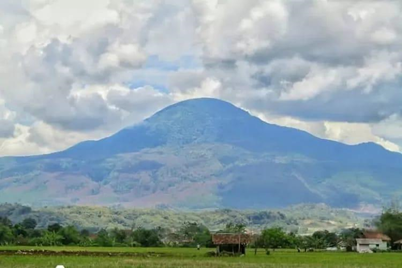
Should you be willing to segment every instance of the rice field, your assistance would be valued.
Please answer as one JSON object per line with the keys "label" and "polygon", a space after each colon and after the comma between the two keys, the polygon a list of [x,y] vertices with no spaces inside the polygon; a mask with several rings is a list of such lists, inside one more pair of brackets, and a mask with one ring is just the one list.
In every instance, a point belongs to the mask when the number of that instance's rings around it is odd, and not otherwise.
{"label": "rice field", "polygon": [[33,248],[36,250],[31,252],[32,247],[0,247],[0,268],[41,268],[54,267],[61,264],[68,268],[109,268],[156,267],[160,268],[201,267],[213,268],[218,267],[313,267],[402,267],[402,254],[396,253],[387,253],[365,254],[338,252],[315,252],[299,253],[294,250],[279,250],[266,255],[264,250],[259,250],[255,256],[254,251],[250,249],[245,257],[209,257],[207,253],[214,249],[204,249],[198,250],[191,248],[112,248],[50,247]]}

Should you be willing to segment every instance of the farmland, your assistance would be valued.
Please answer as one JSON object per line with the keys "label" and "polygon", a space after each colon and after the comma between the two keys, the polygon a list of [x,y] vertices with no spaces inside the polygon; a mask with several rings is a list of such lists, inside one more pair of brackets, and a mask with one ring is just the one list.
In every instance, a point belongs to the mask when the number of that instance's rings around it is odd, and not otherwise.
{"label": "farmland", "polygon": [[[214,250],[202,248],[199,252],[193,248],[112,248],[54,247],[48,247],[34,248],[35,252],[28,253],[34,247],[0,247],[0,268],[37,268],[54,267],[59,264],[63,264],[67,268],[82,268],[92,267],[96,268],[153,267],[245,267],[400,267],[401,254],[395,253],[363,254],[339,252],[315,252],[299,253],[294,250],[278,250],[267,256],[262,248],[255,256],[253,250],[249,248],[247,256],[241,257],[208,257],[207,253]],[[122,254],[120,257],[115,254]]]}

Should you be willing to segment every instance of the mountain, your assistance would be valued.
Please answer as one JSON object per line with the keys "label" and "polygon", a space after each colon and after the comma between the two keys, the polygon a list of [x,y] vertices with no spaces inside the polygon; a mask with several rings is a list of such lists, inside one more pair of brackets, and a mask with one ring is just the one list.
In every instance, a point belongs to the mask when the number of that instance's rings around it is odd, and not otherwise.
{"label": "mountain", "polygon": [[141,123],[124,129],[112,136],[96,141],[82,142],[64,151],[41,156],[0,158],[0,202],[16,202],[33,205],[60,205],[71,204],[122,205],[130,207],[156,207],[207,208],[223,207],[234,208],[270,208],[302,203],[325,203],[332,206],[352,208],[378,206],[402,192],[402,154],[388,151],[372,142],[353,146],[318,138],[306,132],[290,128],[269,124],[222,100],[202,98],[185,101],[167,107]]}

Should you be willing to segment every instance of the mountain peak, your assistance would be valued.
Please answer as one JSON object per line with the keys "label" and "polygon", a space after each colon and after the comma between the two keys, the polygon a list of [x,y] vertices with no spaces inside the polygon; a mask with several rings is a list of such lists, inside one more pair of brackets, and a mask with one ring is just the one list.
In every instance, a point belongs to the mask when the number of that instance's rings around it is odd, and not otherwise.
{"label": "mountain peak", "polygon": [[195,108],[216,107],[214,108],[224,107],[224,106],[233,108],[238,109],[238,108],[231,103],[223,100],[221,99],[213,98],[203,97],[201,98],[196,98],[180,101],[166,108],[167,109],[171,108],[187,106]]}
{"label": "mountain peak", "polygon": [[166,144],[185,144],[192,143],[215,142],[221,138],[228,126],[236,125],[241,122],[244,122],[253,117],[245,111],[223,100],[208,98],[198,98],[179,102],[168,107],[158,112],[154,115],[146,120],[145,122],[151,133],[156,133],[160,137],[164,136]]}
{"label": "mountain peak", "polygon": [[182,117],[187,117],[191,120],[198,120],[209,119],[212,117],[225,117],[225,118],[229,117],[250,116],[247,112],[237,107],[230,103],[223,100],[212,98],[196,98],[182,101],[169,106],[165,108],[158,112],[146,121],[152,121],[167,120],[169,121],[174,120],[185,119]]}

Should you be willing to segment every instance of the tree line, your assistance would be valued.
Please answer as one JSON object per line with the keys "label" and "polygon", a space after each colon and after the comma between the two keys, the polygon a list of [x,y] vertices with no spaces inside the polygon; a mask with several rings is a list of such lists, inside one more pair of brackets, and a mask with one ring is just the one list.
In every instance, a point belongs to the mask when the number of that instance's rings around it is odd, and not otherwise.
{"label": "tree line", "polygon": [[[63,226],[57,223],[48,225],[46,229],[38,229],[36,220],[32,218],[26,218],[21,222],[14,224],[6,217],[0,217],[0,245],[20,245],[57,246],[70,245],[111,247],[115,246],[146,247],[171,246],[181,246],[194,247],[198,245],[204,247],[212,247],[212,232],[205,226],[192,222],[183,223],[181,227],[174,231],[162,228],[148,229],[134,227],[128,230],[115,228],[110,230],[102,229],[95,232],[73,226]],[[356,228],[346,229],[336,233],[325,230],[315,232],[311,235],[302,236],[292,232],[287,232],[278,227],[270,227],[262,230],[260,234],[254,236],[252,247],[273,250],[280,248],[292,248],[302,251],[308,251],[314,249],[337,248],[341,247],[351,251],[356,244],[356,238],[363,238],[363,230]],[[394,242],[402,238],[402,213],[397,209],[393,208],[385,210],[375,221],[377,229],[388,235]],[[245,233],[246,225],[229,223],[219,232],[230,233]]]}
{"label": "tree line", "polygon": [[[208,228],[200,224],[189,222],[183,224],[178,230],[174,231],[167,230],[160,228],[155,229],[133,228],[129,230],[115,228],[110,230],[102,229],[96,232],[91,232],[85,229],[80,230],[73,226],[63,226],[57,223],[51,224],[45,229],[36,229],[37,223],[35,219],[29,218],[25,219],[21,222],[13,225],[9,219],[5,218],[0,218],[0,245],[7,245],[58,246],[68,245],[109,247],[118,246],[128,246],[133,247],[137,246],[146,247],[171,246],[183,246],[194,247],[198,245],[204,247],[213,247],[212,234]],[[337,234],[326,231],[315,232],[312,236],[299,236],[293,233],[287,233],[280,228],[268,228],[261,231],[261,234],[254,240],[253,245],[262,248],[270,249],[283,248],[316,248],[334,247],[338,245],[341,238]],[[246,226],[241,224],[234,224],[230,223],[223,229],[217,232],[228,233],[242,233],[246,231]],[[350,234],[356,235],[357,231],[350,231]],[[346,232],[341,234],[345,236]]]}
{"label": "tree line", "polygon": [[66,245],[89,246],[99,246],[103,247],[122,246],[140,246],[144,247],[159,246],[163,245],[161,238],[161,230],[155,229],[147,229],[139,228],[130,230],[126,230],[115,228],[111,230],[102,229],[96,232],[91,232],[85,229],[80,230],[71,225],[67,226],[63,226],[57,223],[51,224],[45,229],[36,229],[37,223],[35,219],[29,218],[25,219],[21,222],[14,225],[8,218],[0,218],[0,245],[21,245],[44,246],[61,246]]}
{"label": "tree line", "polygon": [[[309,236],[300,236],[294,233],[286,233],[280,228],[270,228],[268,229],[262,230],[261,235],[255,240],[254,245],[256,247],[275,250],[277,248],[297,248],[299,251],[304,250],[332,248],[343,248],[347,251],[353,250],[356,245],[356,238],[364,238],[364,229],[355,228],[345,229],[337,233],[326,231],[328,230],[318,231]],[[381,215],[373,220],[373,227],[379,231],[390,237],[391,241],[390,245],[392,249],[398,249],[394,242],[402,239],[402,213],[398,202],[393,202],[389,208],[385,208]]]}
{"label": "tree line", "polygon": [[356,238],[360,238],[363,234],[363,230],[355,228],[346,229],[338,233],[332,232],[326,230],[314,232],[312,235],[298,235],[292,232],[286,233],[281,227],[275,227],[262,230],[261,235],[258,236],[253,245],[256,248],[265,248],[269,253],[269,250],[274,250],[280,248],[294,248],[301,252],[312,251],[318,249],[324,249],[331,248],[338,249],[342,248],[350,252],[356,244]]}

